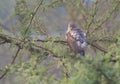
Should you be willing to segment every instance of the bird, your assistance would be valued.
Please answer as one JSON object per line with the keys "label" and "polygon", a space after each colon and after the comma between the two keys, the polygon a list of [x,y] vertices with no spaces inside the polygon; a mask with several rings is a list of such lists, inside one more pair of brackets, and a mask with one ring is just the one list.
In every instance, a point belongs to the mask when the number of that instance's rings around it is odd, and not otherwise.
{"label": "bird", "polygon": [[70,22],[69,21],[68,26],[66,33],[66,39],[68,44],[70,48],[74,53],[76,55],[77,54],[81,54],[79,55],[85,56],[85,48],[87,43],[86,42],[86,34],[82,29],[78,28],[74,22]]}

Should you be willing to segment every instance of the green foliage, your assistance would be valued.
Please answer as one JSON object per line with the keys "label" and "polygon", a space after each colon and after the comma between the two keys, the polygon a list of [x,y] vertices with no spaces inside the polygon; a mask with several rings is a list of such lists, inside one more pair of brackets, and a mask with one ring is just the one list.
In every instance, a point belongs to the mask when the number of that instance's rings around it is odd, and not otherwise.
{"label": "green foliage", "polygon": [[[107,55],[105,57],[101,56],[98,56],[94,58],[92,58],[89,56],[88,56],[84,58],[72,59],[74,58],[64,61],[66,64],[67,69],[70,74],[70,78],[66,78],[66,76],[64,76],[61,78],[57,80],[54,79],[56,78],[54,74],[50,74],[49,70],[54,68],[50,68],[50,66],[54,66],[54,62],[48,63],[47,65],[43,63],[42,64],[38,64],[37,62],[37,58],[34,56],[33,55],[27,63],[22,63],[19,65],[17,65],[17,70],[15,71],[17,83],[19,81],[23,81],[23,83],[28,84],[50,84],[54,83],[61,84],[94,84],[107,84],[105,83],[112,84],[119,84],[120,82],[120,76],[119,78],[120,72],[120,68],[119,66],[120,62],[113,63],[108,61],[103,61]],[[60,66],[59,69],[61,68]],[[72,61],[68,61],[70,60]]]}
{"label": "green foliage", "polygon": [[[41,7],[42,11],[42,12],[46,12],[49,8],[54,8],[65,5],[70,4],[71,10],[74,10],[75,14],[83,13],[84,14],[88,14],[87,17],[87,21],[88,23],[83,22],[84,29],[90,33],[92,34],[88,37],[91,42],[99,43],[101,45],[108,47],[109,52],[103,55],[103,52],[102,54],[100,53],[96,55],[98,56],[93,57],[88,54],[86,57],[81,57],[79,54],[77,57],[72,54],[66,45],[55,41],[59,41],[62,40],[61,37],[57,36],[50,36],[46,38],[47,42],[43,42],[39,44],[42,48],[39,52],[35,51],[31,51],[31,55],[29,60],[28,61],[15,66],[12,68],[16,68],[15,74],[17,75],[16,79],[16,82],[23,81],[23,83],[28,84],[119,84],[120,82],[120,76],[119,78],[120,72],[120,66],[119,68],[120,60],[120,52],[119,46],[120,42],[119,39],[120,39],[118,35],[115,34],[114,36],[106,37],[110,34],[104,34],[102,29],[101,28],[103,24],[103,22],[109,20],[107,19],[111,17],[111,11],[117,11],[119,10],[114,7],[116,7],[116,3],[114,0],[111,5],[112,6],[111,10],[107,10],[102,14],[106,16],[100,16],[98,13],[100,8],[96,6],[100,5],[99,1],[93,2],[96,3],[91,5],[93,5],[90,9],[92,11],[87,11],[88,9],[85,9],[83,2],[79,2],[79,0],[74,1],[72,0],[60,2],[54,2],[54,0],[50,0],[52,1],[44,1]],[[29,6],[26,1],[22,0],[18,0],[17,3],[16,9],[16,13],[19,17],[21,20],[19,21],[25,23],[23,24],[28,24],[31,12],[31,9],[28,8]],[[30,32],[36,32],[38,24],[31,24],[31,25],[29,34],[26,34],[29,37]],[[27,27],[27,25],[23,25],[21,28],[21,32],[25,31]],[[110,44],[109,40],[115,40],[117,39],[117,43]],[[32,48],[33,47],[32,43],[35,43],[35,41],[39,38],[35,38],[30,44]],[[57,67],[58,71],[56,76],[54,71]],[[47,61],[48,57],[51,57],[51,61]],[[111,53],[113,56],[115,52],[116,57],[111,57]],[[21,11],[21,8],[25,8],[25,9]],[[114,64],[113,60],[117,60]],[[69,74],[69,79],[66,74]],[[82,9],[81,11],[79,8],[80,6]],[[34,21],[37,21],[36,17]],[[58,74],[61,77],[57,77]],[[22,33],[24,37],[25,34],[23,33]],[[41,21],[40,25],[43,22]]]}
{"label": "green foliage", "polygon": [[[7,40],[6,43],[10,43],[10,47],[11,51],[15,46],[15,52],[13,53],[16,57],[13,57],[16,61],[16,63],[11,63],[8,67],[10,70],[8,76],[15,75],[13,78],[15,84],[120,84],[120,32],[119,24],[120,22],[116,17],[119,16],[120,8],[119,3],[118,5],[119,0],[96,0],[88,4],[83,0],[45,0],[40,4],[39,4],[42,0],[16,0],[15,15],[17,15],[19,24],[18,28],[20,33],[20,37],[18,39],[15,35],[13,39],[13,37],[4,35],[4,34],[0,28],[0,39],[1,43]],[[59,16],[63,13],[63,11],[67,12],[67,18],[75,20],[79,27],[83,27],[87,34],[88,49],[85,57],[79,55],[75,56],[69,48],[67,43],[64,40],[63,36],[66,33],[64,32],[60,35],[60,31],[54,32],[55,28],[62,31],[61,24],[63,22],[65,26],[64,19],[67,23],[65,16],[60,23],[57,23],[57,18],[62,19]],[[57,8],[61,8],[65,10],[62,11],[60,10],[59,14],[53,11],[58,11]],[[20,52],[16,53],[16,47],[20,48]],[[50,14],[55,14],[55,17],[48,15]],[[34,10],[40,5],[37,11]],[[27,59],[23,58],[27,56]],[[65,28],[63,31],[67,30]],[[15,58],[19,57],[17,60]],[[53,21],[53,24],[50,23]],[[33,38],[30,36],[34,36]]]}
{"label": "green foliage", "polygon": [[26,22],[30,16],[29,15],[29,11],[27,7],[26,1],[24,0],[16,0],[15,14],[19,16],[19,18],[20,22],[25,23],[26,23]]}

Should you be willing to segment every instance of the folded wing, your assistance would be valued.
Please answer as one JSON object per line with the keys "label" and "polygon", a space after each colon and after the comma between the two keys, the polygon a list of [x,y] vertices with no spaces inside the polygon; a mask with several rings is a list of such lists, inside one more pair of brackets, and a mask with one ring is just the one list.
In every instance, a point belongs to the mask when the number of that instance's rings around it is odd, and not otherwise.
{"label": "folded wing", "polygon": [[85,55],[85,51],[86,41],[86,35],[81,29],[75,28],[70,31],[66,33],[67,41],[70,47],[75,54],[80,53],[81,55]]}

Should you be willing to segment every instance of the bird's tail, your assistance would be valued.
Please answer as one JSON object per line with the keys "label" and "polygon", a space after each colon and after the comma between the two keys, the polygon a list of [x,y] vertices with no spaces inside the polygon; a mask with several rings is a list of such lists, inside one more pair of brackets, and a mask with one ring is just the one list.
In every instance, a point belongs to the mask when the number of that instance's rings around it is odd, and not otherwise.
{"label": "bird's tail", "polygon": [[83,50],[79,51],[80,55],[85,56],[85,52],[86,51]]}

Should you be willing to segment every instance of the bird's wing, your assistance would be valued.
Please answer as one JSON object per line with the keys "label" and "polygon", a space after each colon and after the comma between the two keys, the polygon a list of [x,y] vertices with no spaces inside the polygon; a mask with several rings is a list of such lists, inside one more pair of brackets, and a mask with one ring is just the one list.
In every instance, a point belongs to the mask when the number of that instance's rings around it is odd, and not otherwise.
{"label": "bird's wing", "polygon": [[70,33],[71,35],[75,40],[77,44],[77,45],[82,47],[86,46],[86,36],[85,32],[84,32],[80,29],[73,29],[73,31],[72,29]]}
{"label": "bird's wing", "polygon": [[77,41],[80,41],[82,43],[86,41],[86,34],[81,30],[79,29],[75,29],[70,32],[70,33],[73,38]]}
{"label": "bird's wing", "polygon": [[73,37],[70,32],[67,32],[66,35],[67,42],[71,50],[75,53],[77,53],[77,47],[75,39]]}

